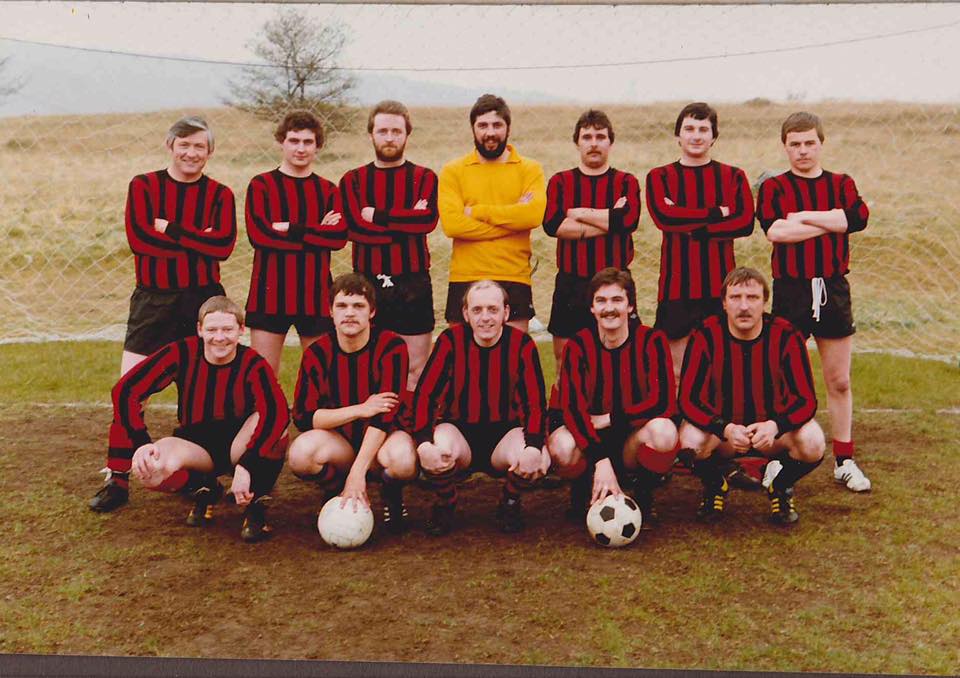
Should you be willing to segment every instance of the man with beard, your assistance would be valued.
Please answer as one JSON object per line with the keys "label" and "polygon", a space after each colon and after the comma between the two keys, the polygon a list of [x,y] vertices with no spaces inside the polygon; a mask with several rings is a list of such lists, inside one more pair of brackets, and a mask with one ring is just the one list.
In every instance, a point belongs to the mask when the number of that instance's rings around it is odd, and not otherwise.
{"label": "man with beard", "polygon": [[547,206],[543,227],[547,234],[557,238],[557,271],[549,326],[557,365],[561,362],[563,347],[567,340],[580,330],[595,325],[588,288],[593,275],[608,266],[626,271],[634,255],[633,234],[639,224],[640,208],[640,190],[638,180],[631,174],[609,167],[609,154],[614,142],[614,131],[608,116],[601,111],[591,109],[580,115],[572,137],[580,155],[580,166],[554,174],[549,181],[547,191]]}
{"label": "man with beard", "polygon": [[501,532],[520,532],[525,526],[520,494],[533,487],[549,468],[549,455],[544,448],[545,387],[536,345],[527,334],[506,324],[509,311],[506,291],[493,280],[472,282],[462,300],[461,321],[440,334],[418,384],[414,400],[413,430],[424,478],[437,496],[426,531],[438,537],[453,529],[457,492],[456,484],[461,475],[475,469],[506,478],[496,516]]}
{"label": "man with beard", "polygon": [[353,243],[353,269],[368,279],[376,290],[376,325],[400,335],[407,345],[409,356],[409,372],[406,378],[405,401],[409,399],[429,354],[434,321],[434,311],[427,235],[435,229],[437,222],[437,178],[434,171],[405,160],[404,151],[412,127],[408,110],[401,102],[386,100],[377,104],[370,112],[367,127],[375,153],[374,161],[346,173],[339,182],[348,228],[348,236]]}
{"label": "man with beard", "polygon": [[249,239],[254,248],[252,273],[246,308],[248,325],[251,329],[251,346],[267,359],[277,375],[284,341],[291,324],[296,327],[302,348],[306,348],[322,333],[332,328],[330,317],[331,252],[342,248],[346,242],[346,227],[341,217],[338,194],[335,184],[313,172],[313,164],[317,153],[324,145],[324,133],[319,119],[310,111],[292,111],[285,116],[276,129],[274,137],[281,148],[282,160],[279,168],[254,177],[248,186],[246,202],[246,223]]}
{"label": "man with beard", "polygon": [[446,164],[441,171],[439,181],[439,212],[443,232],[453,240],[445,317],[450,324],[462,322],[461,301],[471,282],[486,279],[497,281],[508,293],[510,313],[509,324],[525,332],[535,312],[533,306],[530,231],[542,223],[546,202],[544,173],[539,163],[524,157],[508,142],[512,114],[503,98],[490,94],[483,94],[470,110],[470,121],[476,150]]}
{"label": "man with beard", "polygon": [[682,365],[679,405],[684,420],[679,432],[681,446],[694,452],[694,473],[703,481],[703,497],[696,516],[703,522],[715,522],[723,516],[728,485],[719,461],[755,452],[777,462],[778,474],[766,473],[763,480],[770,502],[770,520],[779,525],[791,525],[799,519],[794,506],[793,485],[821,463],[825,445],[823,432],[814,418],[817,406],[811,369],[803,335],[786,319],[763,313],[770,290],[764,277],[752,268],[734,268],[726,277],[721,288],[723,313],[709,317],[692,332]]}

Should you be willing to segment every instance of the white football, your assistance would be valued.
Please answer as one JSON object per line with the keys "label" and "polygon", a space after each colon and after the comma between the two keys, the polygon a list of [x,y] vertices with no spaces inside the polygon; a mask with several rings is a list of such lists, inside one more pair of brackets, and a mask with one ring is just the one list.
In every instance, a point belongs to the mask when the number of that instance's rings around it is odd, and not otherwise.
{"label": "white football", "polygon": [[342,497],[338,496],[327,501],[320,511],[317,522],[317,527],[320,535],[327,544],[342,549],[349,549],[358,547],[365,543],[371,535],[374,523],[373,513],[370,508],[360,503],[350,500],[341,508]]}
{"label": "white football", "polygon": [[609,495],[603,500],[592,505],[587,514],[586,521],[587,528],[592,538],[599,544],[609,547],[620,547],[629,544],[635,540],[640,531],[642,520],[641,511],[633,498],[624,494],[619,496]]}

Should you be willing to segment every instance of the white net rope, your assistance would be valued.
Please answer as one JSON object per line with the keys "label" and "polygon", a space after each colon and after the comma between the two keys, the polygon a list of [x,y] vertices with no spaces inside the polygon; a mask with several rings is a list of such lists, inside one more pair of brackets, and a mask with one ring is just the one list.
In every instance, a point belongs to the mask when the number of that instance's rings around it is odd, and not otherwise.
{"label": "white net rope", "polygon": [[[215,128],[218,145],[206,173],[232,188],[237,198],[238,238],[235,251],[221,268],[228,295],[245,301],[253,255],[242,224],[245,187],[252,176],[277,166],[280,157],[272,136],[273,123],[224,107],[120,114],[19,116],[0,118],[0,297],[0,341],[123,337],[133,279],[132,257],[124,234],[123,217],[128,180],[136,174],[165,167],[169,158],[161,143],[166,129],[181,114],[203,113]],[[960,315],[953,309],[960,296],[960,199],[955,185],[960,156],[960,108],[955,104],[772,101],[745,97],[740,104],[713,100],[720,113],[720,135],[713,157],[744,168],[753,183],[763,174],[787,169],[778,130],[785,115],[803,108],[817,112],[826,124],[825,168],[851,174],[872,211],[868,229],[851,237],[851,281],[857,327],[856,350],[875,350],[945,357],[960,355]],[[514,113],[511,140],[524,155],[540,160],[547,176],[577,164],[577,154],[570,138],[577,116],[589,106],[608,112],[617,132],[611,163],[644,179],[648,170],[678,157],[671,129],[678,109],[690,100],[684,91],[664,91],[661,98],[684,99],[637,105],[616,104],[617,94],[585,104],[579,96],[543,104],[513,103],[510,96],[520,85],[497,90],[497,78],[518,83],[516,71],[505,69],[455,73],[459,89],[454,106],[410,106],[415,130],[408,144],[407,158],[435,169],[471,148],[466,101],[487,90],[505,94]],[[373,157],[365,130],[366,106],[357,106],[338,127],[328,129],[328,144],[318,156],[317,172],[333,181]],[[651,322],[655,308],[660,237],[644,208],[635,242],[638,255],[633,265],[641,317]],[[548,321],[555,269],[555,241],[538,229],[533,235],[535,263],[534,297],[539,321]],[[430,237],[437,317],[445,302],[450,244],[439,227]],[[769,272],[769,246],[758,227],[752,237],[737,242],[737,261]],[[656,79],[656,71],[677,68],[675,63],[625,67],[632,80]],[[898,56],[882,42],[862,47],[879,67]],[[574,77],[563,69],[523,74],[533,88],[539,78]],[[334,274],[350,268],[349,246],[334,256]],[[417,75],[429,79],[431,66],[439,65],[425,61]],[[547,63],[550,54],[537,52],[530,63]],[[384,95],[404,100],[404,92],[384,88]],[[72,50],[60,50],[52,58],[72,59]],[[423,8],[410,8],[409,16],[420,21]]]}

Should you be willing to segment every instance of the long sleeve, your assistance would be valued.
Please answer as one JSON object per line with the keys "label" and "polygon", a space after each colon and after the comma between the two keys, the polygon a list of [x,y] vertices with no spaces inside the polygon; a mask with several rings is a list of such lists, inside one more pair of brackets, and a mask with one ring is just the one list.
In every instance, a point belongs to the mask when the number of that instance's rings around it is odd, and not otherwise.
{"label": "long sleeve", "polygon": [[184,249],[221,261],[227,259],[234,248],[237,228],[234,196],[228,187],[218,185],[214,191],[212,208],[206,221],[199,224],[186,225],[170,220],[165,234]]}
{"label": "long sleeve", "polygon": [[[395,337],[387,342],[375,357],[375,361],[380,367],[380,381],[371,389],[373,393],[391,392],[401,395],[405,389],[409,363],[407,347],[402,339]],[[399,406],[386,413],[377,415],[370,419],[369,425],[388,433],[397,429]]]}
{"label": "long sleeve", "polygon": [[298,430],[302,432],[313,430],[313,416],[316,411],[321,408],[329,407],[331,401],[329,384],[326,376],[328,355],[321,352],[316,342],[306,349],[303,354],[296,384],[292,414],[293,423]]}
{"label": "long sleeve", "polygon": [[784,389],[783,400],[774,418],[781,434],[796,430],[813,418],[818,408],[809,357],[802,336],[798,331],[790,329],[784,337],[781,352],[781,368],[784,381]]}
{"label": "long sleeve", "polygon": [[644,396],[635,402],[624,402],[624,415],[630,427],[635,429],[643,426],[652,419],[660,417],[672,417],[677,411],[675,382],[672,359],[666,334],[659,330],[653,330],[646,335],[642,344],[642,354],[637,356],[645,366]]}
{"label": "long sleeve", "polygon": [[565,345],[559,378],[560,400],[564,424],[573,436],[576,445],[593,463],[610,455],[601,446],[600,437],[592,423],[591,417],[588,385],[592,380],[590,375],[591,369],[583,346],[577,340],[571,340]]}
{"label": "long sleeve", "polygon": [[442,406],[446,398],[446,394],[450,387],[450,379],[453,360],[453,345],[447,330],[439,336],[426,364],[416,387],[413,400],[413,436],[417,444],[432,440],[434,424],[438,408]]}
{"label": "long sleeve", "polygon": [[143,175],[134,178],[129,184],[125,212],[125,226],[128,243],[132,252],[136,254],[157,257],[174,257],[181,251],[173,240],[155,230],[153,225],[157,214],[157,207],[152,199],[149,184],[151,177]]}
{"label": "long sleeve", "polygon": [[448,237],[469,240],[490,240],[510,236],[513,232],[503,227],[491,225],[476,218],[467,217],[464,213],[465,204],[457,168],[448,165],[441,170],[438,189],[438,210],[442,229]]}
{"label": "long sleeve", "polygon": [[523,417],[525,445],[539,449],[543,447],[545,440],[546,418],[546,392],[544,379],[538,353],[535,342],[524,334],[522,338],[520,361],[521,373],[517,387],[517,394]]}
{"label": "long sleeve", "polygon": [[722,419],[720,404],[713,402],[712,365],[712,356],[703,332],[697,329],[692,332],[684,355],[679,393],[679,408],[684,418],[698,428],[724,439],[723,433],[727,422]]}
{"label": "long sleeve", "polygon": [[478,220],[513,231],[531,230],[538,227],[543,221],[545,209],[547,204],[545,178],[540,164],[529,160],[524,166],[523,186],[520,195],[531,194],[532,198],[529,202],[508,204],[477,204],[472,207],[473,217]]}
{"label": "long sleeve", "polygon": [[253,364],[247,371],[246,387],[249,399],[253,404],[253,411],[258,414],[258,422],[243,454],[237,463],[250,470],[255,468],[257,459],[282,460],[284,451],[279,443],[285,435],[290,419],[287,401],[270,366],[264,358],[254,355],[251,359]]}

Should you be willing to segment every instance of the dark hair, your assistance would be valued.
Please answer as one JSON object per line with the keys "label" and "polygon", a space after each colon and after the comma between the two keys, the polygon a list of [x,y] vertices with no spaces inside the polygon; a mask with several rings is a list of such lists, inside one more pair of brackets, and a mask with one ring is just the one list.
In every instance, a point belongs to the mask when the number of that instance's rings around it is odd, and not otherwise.
{"label": "dark hair", "polygon": [[817,115],[807,112],[796,112],[787,117],[783,123],[781,129],[781,141],[785,144],[787,134],[793,132],[802,132],[815,129],[820,141],[824,141],[824,134],[821,120]]}
{"label": "dark hair", "polygon": [[331,307],[337,294],[342,293],[346,295],[354,295],[363,296],[368,302],[372,310],[376,310],[376,293],[374,288],[367,278],[360,274],[356,273],[345,273],[337,277],[333,282],[331,289]]}
{"label": "dark hair", "polygon": [[725,298],[728,287],[736,285],[741,285],[751,281],[756,281],[763,287],[763,299],[765,303],[769,298],[770,292],[768,283],[762,273],[756,269],[748,267],[737,267],[730,271],[724,279],[721,290],[721,298]]}
{"label": "dark hair", "polygon": [[579,133],[582,128],[606,129],[611,143],[614,143],[614,129],[607,115],[602,111],[594,109],[589,109],[580,116],[576,124],[573,136],[573,140],[575,144],[579,142]]}
{"label": "dark hair", "polygon": [[714,139],[717,139],[719,135],[717,111],[708,104],[703,102],[696,102],[686,105],[680,112],[676,120],[674,135],[679,136],[683,120],[687,117],[692,117],[697,120],[709,120],[711,124]]}
{"label": "dark hair", "polygon": [[607,267],[597,272],[591,279],[588,286],[589,296],[589,300],[591,304],[594,296],[601,287],[608,285],[617,285],[625,290],[629,304],[636,309],[636,290],[635,283],[630,272],[613,267]]}
{"label": "dark hair", "polygon": [[322,125],[318,117],[310,111],[302,110],[296,110],[288,113],[281,121],[278,125],[275,131],[275,139],[281,143],[285,140],[287,133],[291,131],[304,130],[313,131],[315,135],[317,148],[322,148],[324,143],[324,133]]}
{"label": "dark hair", "polygon": [[403,117],[405,122],[406,132],[409,135],[413,130],[408,109],[403,103],[393,100],[385,100],[376,104],[369,114],[367,126],[368,133],[372,133],[374,126],[374,119],[377,114],[386,114],[399,115]]}
{"label": "dark hair", "polygon": [[483,94],[477,99],[470,112],[470,124],[472,126],[478,117],[490,112],[494,112],[502,118],[508,127],[511,125],[511,116],[509,107],[501,97],[491,94]]}

